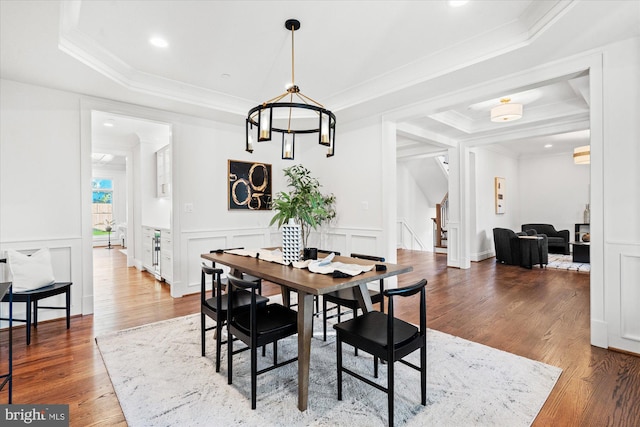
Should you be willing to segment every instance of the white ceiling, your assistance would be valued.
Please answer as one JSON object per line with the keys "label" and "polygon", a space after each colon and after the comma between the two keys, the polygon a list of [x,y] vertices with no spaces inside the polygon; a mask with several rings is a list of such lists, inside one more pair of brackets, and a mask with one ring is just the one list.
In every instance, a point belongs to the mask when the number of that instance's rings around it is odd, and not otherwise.
{"label": "white ceiling", "polygon": [[[429,102],[429,108],[414,108],[407,115],[398,117],[400,140],[399,155],[441,150],[443,141],[510,142],[503,148],[519,155],[535,153],[551,133],[568,134],[554,142],[554,150],[569,151],[573,146],[588,143],[589,75],[563,76],[518,88],[504,88],[482,98],[457,96],[454,103],[443,96],[481,81],[519,72],[615,41],[640,35],[640,1],[496,1],[472,0],[463,7],[451,8],[447,1],[187,1],[0,1],[0,77],[241,124],[249,108],[284,91],[284,85],[291,80],[291,37],[283,22],[289,18],[300,19],[302,26],[295,34],[295,77],[302,91],[336,113],[340,125],[374,114]],[[489,111],[504,95],[524,104],[524,118],[516,122],[496,124],[489,121]],[[150,36],[165,37],[170,46],[164,50],[148,44]]]}

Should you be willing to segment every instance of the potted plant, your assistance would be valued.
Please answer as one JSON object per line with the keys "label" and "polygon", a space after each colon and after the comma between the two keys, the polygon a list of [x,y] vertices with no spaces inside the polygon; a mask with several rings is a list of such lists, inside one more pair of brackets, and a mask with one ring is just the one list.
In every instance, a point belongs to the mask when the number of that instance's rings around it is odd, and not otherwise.
{"label": "potted plant", "polygon": [[108,233],[108,244],[107,249],[112,249],[112,248],[110,240],[110,236],[114,226],[115,222],[114,220],[105,219],[104,221],[105,227],[105,231],[109,232]]}
{"label": "potted plant", "polygon": [[272,207],[276,212],[269,225],[277,223],[279,228],[293,219],[300,225],[304,248],[308,247],[308,239],[311,229],[315,229],[324,222],[328,222],[336,216],[335,205],[335,198],[333,194],[325,195],[320,192],[320,184],[317,178],[313,177],[308,169],[301,165],[296,165],[282,170],[287,179],[291,192],[282,191],[278,193],[273,200]]}

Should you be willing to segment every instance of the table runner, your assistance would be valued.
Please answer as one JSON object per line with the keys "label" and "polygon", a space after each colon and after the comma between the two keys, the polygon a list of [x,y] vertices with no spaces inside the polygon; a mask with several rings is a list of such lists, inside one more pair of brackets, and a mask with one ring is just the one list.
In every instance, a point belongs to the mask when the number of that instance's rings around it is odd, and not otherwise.
{"label": "table runner", "polygon": [[[371,271],[375,265],[368,265],[352,264],[340,262],[332,262],[336,254],[332,253],[326,257],[316,260],[310,260],[298,261],[290,264],[295,268],[306,268],[311,272],[319,274],[332,274],[336,271],[346,274],[350,276],[355,276],[365,272]],[[224,251],[227,253],[240,256],[258,257],[261,260],[277,263],[284,265],[290,265],[283,261],[283,255],[281,249],[232,249]]]}

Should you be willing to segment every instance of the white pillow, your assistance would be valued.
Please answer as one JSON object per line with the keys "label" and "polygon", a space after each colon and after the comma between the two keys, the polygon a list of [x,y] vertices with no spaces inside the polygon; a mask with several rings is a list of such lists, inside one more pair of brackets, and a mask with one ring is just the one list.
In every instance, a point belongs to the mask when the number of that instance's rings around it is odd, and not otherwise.
{"label": "white pillow", "polygon": [[51,256],[48,248],[43,248],[28,256],[12,249],[7,250],[7,259],[12,278],[13,290],[18,292],[37,289],[51,284],[55,282],[51,261]]}

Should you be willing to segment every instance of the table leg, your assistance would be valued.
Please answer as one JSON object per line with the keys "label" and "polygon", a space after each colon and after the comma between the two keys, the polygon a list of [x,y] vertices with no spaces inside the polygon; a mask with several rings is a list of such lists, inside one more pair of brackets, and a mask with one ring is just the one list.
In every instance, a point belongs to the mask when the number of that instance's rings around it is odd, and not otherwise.
{"label": "table leg", "polygon": [[66,290],[65,294],[66,308],[66,326],[68,330],[70,327],[71,300],[70,287]]}
{"label": "table leg", "polygon": [[32,323],[34,328],[37,329],[38,317],[38,298],[36,297],[33,301],[33,319]]}
{"label": "table leg", "polygon": [[26,311],[26,341],[27,345],[30,345],[31,333],[31,324],[32,320],[31,316],[32,308],[33,307],[31,298],[27,298]]}
{"label": "table leg", "polygon": [[285,286],[281,286],[281,293],[283,304],[285,307],[289,308],[290,306],[290,302],[291,290]]}
{"label": "table leg", "polygon": [[300,411],[306,411],[308,400],[309,378],[310,352],[311,340],[313,333],[313,304],[314,300],[313,295],[299,291],[298,294],[298,407]]}

